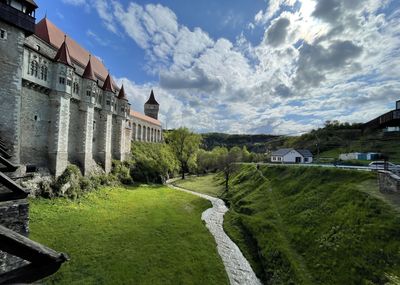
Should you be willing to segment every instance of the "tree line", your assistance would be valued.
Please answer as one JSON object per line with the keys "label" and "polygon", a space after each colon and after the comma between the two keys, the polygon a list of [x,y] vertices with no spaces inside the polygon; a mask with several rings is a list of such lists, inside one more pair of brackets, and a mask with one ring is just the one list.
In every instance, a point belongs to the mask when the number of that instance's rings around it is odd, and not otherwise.
{"label": "tree line", "polygon": [[164,134],[165,138],[165,142],[160,144],[152,144],[136,142],[132,143],[131,174],[132,178],[136,181],[150,182],[155,183],[163,183],[168,179],[178,174],[184,180],[186,173],[200,175],[212,172],[222,172],[224,176],[226,190],[228,190],[230,177],[237,167],[237,163],[244,162],[257,162],[265,160],[264,154],[250,153],[246,147],[241,148],[236,146],[229,149],[225,147],[214,147],[210,152],[201,148],[202,139],[201,135],[192,132],[186,128],[180,128]]}

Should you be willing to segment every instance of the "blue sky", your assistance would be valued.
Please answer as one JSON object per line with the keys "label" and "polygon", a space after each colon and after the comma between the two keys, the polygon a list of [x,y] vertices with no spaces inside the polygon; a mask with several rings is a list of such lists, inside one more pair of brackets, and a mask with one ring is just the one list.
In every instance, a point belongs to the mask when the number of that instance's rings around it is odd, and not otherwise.
{"label": "blue sky", "polygon": [[153,87],[160,106],[160,117],[167,128],[185,126],[200,132],[299,134],[320,126],[327,120],[363,122],[393,108],[396,100],[400,100],[400,3],[395,0],[220,0],[185,1],[181,0],[146,1],[116,0],[109,1],[101,0],[36,0],[39,7],[36,15],[39,21],[46,13],[48,18],[71,37],[104,61],[118,83],[124,82],[133,108],[142,112],[144,101]]}

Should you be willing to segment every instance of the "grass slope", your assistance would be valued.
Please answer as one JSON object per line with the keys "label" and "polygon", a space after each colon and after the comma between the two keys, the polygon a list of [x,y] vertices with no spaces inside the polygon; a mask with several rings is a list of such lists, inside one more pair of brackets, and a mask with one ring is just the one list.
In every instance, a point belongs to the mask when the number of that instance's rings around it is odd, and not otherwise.
{"label": "grass slope", "polygon": [[400,218],[398,212],[387,203],[360,190],[360,185],[368,185],[370,192],[376,183],[376,179],[373,173],[347,171],[330,169],[290,167],[262,167],[260,172],[253,166],[244,166],[233,180],[232,187],[226,198],[232,207],[226,216],[224,226],[227,232],[240,247],[258,274],[266,284],[385,284],[388,280],[387,275],[400,276]]}
{"label": "grass slope", "polygon": [[184,180],[177,180],[174,184],[180,187],[197,192],[209,195],[215,197],[219,197],[223,194],[224,190],[224,184],[220,180],[217,174],[209,174],[203,176],[189,177]]}
{"label": "grass slope", "polygon": [[32,239],[69,254],[71,260],[63,266],[59,272],[44,281],[49,284],[228,284],[227,277],[221,260],[217,252],[214,240],[201,221],[201,213],[210,206],[209,201],[163,187],[134,187],[127,189],[106,189],[90,194],[75,202],[63,199],[47,200],[39,199],[31,201],[30,226]]}

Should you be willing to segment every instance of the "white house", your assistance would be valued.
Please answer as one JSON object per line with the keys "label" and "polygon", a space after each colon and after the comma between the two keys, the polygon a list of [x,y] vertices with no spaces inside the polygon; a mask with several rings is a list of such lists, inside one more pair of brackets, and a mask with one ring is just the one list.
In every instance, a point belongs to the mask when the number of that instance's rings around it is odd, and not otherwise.
{"label": "white house", "polygon": [[280,149],[272,153],[271,158],[271,162],[288,163],[312,163],[313,161],[313,157],[312,153],[308,150],[300,149],[287,148],[285,149]]}

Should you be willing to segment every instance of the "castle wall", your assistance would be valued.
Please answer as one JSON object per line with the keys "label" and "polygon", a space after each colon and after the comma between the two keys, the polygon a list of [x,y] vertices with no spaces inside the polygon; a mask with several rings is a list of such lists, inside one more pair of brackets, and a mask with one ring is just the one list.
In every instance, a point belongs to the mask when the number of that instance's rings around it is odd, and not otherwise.
{"label": "castle wall", "polygon": [[78,148],[79,143],[79,139],[81,135],[81,130],[80,121],[76,118],[79,118],[79,102],[75,100],[71,100],[70,107],[70,120],[68,136],[68,161],[73,164],[78,165],[80,164],[78,153],[79,149]]}
{"label": "castle wall", "polygon": [[33,164],[42,167],[48,167],[48,140],[50,120],[50,113],[49,96],[46,94],[30,88],[24,87],[22,88],[21,117],[21,164]]}
{"label": "castle wall", "polygon": [[[74,69],[53,61],[57,51],[54,47],[34,35],[25,38],[24,34],[17,29],[4,23],[0,23],[0,28],[7,30],[7,40],[0,39],[0,77],[2,81],[2,87],[0,91],[0,133],[4,140],[12,144],[10,150],[15,163],[32,164],[42,167],[46,167],[57,176],[61,174],[69,163],[77,164],[87,174],[98,162],[108,172],[111,167],[111,159],[125,160],[129,156],[131,140],[139,140],[147,142],[160,142],[161,127],[148,121],[129,116],[129,103],[124,99],[117,99],[115,93],[109,94],[101,89],[103,82],[101,77],[96,83],[82,78],[84,67],[73,59]],[[89,89],[92,95],[87,95]],[[75,89],[75,83],[79,88]]]}
{"label": "castle wall", "polygon": [[[161,126],[154,124],[136,117],[131,117],[132,129],[131,134],[131,138],[133,141],[152,142],[161,142],[162,140],[162,130]],[[150,134],[153,133],[153,136]]]}
{"label": "castle wall", "polygon": [[97,162],[95,163],[101,164],[102,160],[101,161],[100,150],[101,150],[102,138],[101,134],[102,128],[101,124],[102,122],[101,118],[100,109],[95,109],[94,111],[93,126],[93,147],[92,145],[93,159]]}
{"label": "castle wall", "polygon": [[0,97],[0,130],[2,138],[7,144],[10,153],[13,156],[12,161],[16,163],[20,163],[20,117],[21,95],[22,84],[23,48],[25,37],[23,32],[17,28],[0,21],[0,28],[6,31],[7,35],[7,39],[0,39],[0,76],[1,80]]}

